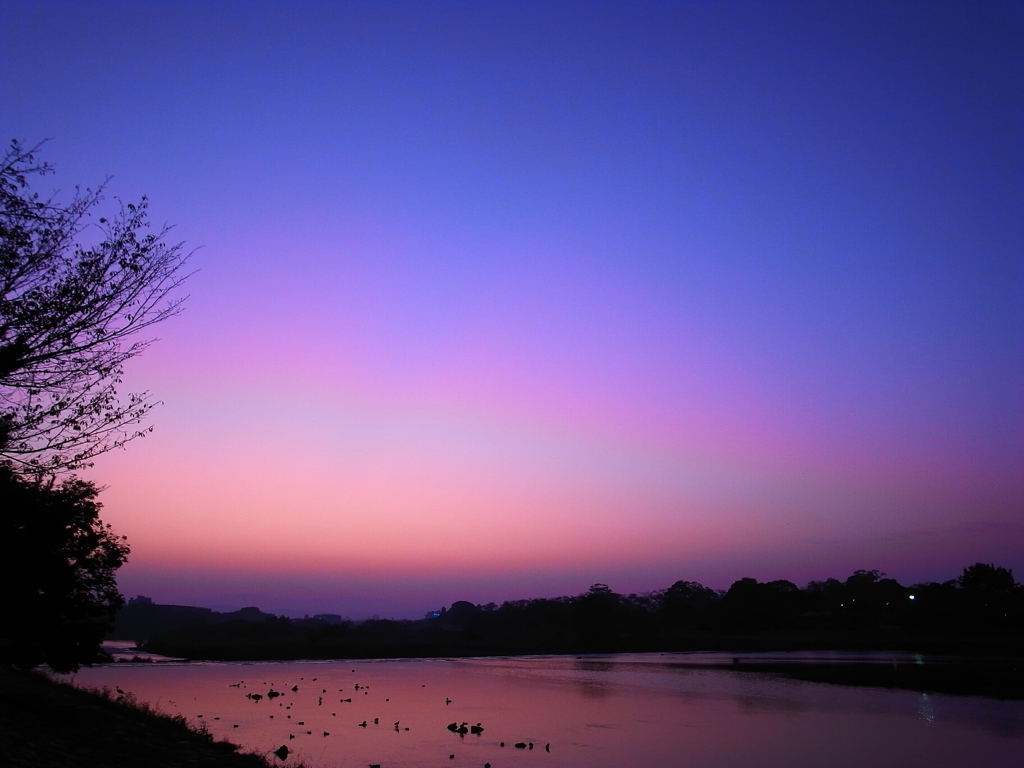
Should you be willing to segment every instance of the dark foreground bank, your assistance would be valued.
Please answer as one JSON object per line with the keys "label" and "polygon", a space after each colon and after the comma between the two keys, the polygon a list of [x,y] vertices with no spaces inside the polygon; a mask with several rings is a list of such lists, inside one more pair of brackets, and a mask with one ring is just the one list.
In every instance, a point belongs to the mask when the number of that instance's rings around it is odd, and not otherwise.
{"label": "dark foreground bank", "polygon": [[270,762],[259,755],[239,753],[233,744],[215,741],[207,734],[190,728],[183,719],[159,715],[130,701],[121,701],[52,681],[41,674],[16,672],[7,667],[0,667],[0,761],[11,768],[50,766],[93,768],[124,768],[128,766],[146,766],[150,768],[183,768],[187,766],[221,766],[225,768],[267,768]]}

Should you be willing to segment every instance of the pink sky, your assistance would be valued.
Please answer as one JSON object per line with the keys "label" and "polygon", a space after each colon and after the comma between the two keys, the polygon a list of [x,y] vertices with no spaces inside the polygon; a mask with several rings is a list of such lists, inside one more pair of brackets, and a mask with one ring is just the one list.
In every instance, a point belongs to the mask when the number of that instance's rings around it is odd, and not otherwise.
{"label": "pink sky", "polygon": [[1024,572],[1024,176],[1019,7],[897,4],[286,4],[110,4],[16,5],[0,33],[2,134],[32,142],[43,138],[63,189],[112,177],[108,191],[129,201],[148,193],[154,216],[196,251],[186,313],[158,330],[162,340],[128,367],[125,391],[149,390],[164,404],[153,412],[154,434],[102,459],[86,474],[104,485],[104,517],[132,542],[121,588],[165,602],[303,612],[413,616],[461,598],[478,602],[580,592],[598,580],[628,593],[694,578],[719,589],[744,576],[803,581],[877,567],[904,581],[953,578],[967,563],[991,560]]}
{"label": "pink sky", "polygon": [[[581,591],[597,580],[623,590],[652,590],[684,577],[723,587],[742,575],[803,581],[875,566],[904,579],[951,578],[960,566],[980,559],[1014,563],[1022,492],[1019,471],[978,460],[972,447],[934,429],[891,425],[811,401],[747,359],[731,359],[728,335],[689,339],[676,327],[636,348],[613,339],[623,331],[621,284],[591,277],[587,292],[561,302],[547,280],[534,292],[507,283],[486,302],[470,284],[453,303],[437,302],[471,329],[460,333],[417,325],[417,309],[401,306],[414,281],[391,262],[396,253],[447,239],[430,232],[418,242],[410,237],[331,241],[340,257],[360,266],[320,273],[314,243],[300,247],[306,268],[291,276],[270,269],[226,299],[204,286],[220,277],[205,266],[194,278],[188,314],[164,327],[165,339],[134,364],[128,384],[161,396],[154,435],[100,461],[93,474],[108,486],[106,518],[131,535],[133,558],[122,574],[123,588],[162,600],[236,605],[246,601],[281,610],[414,614],[454,599],[493,600]],[[522,326],[512,323],[513,305],[535,302]],[[288,247],[266,241],[267,254]]]}

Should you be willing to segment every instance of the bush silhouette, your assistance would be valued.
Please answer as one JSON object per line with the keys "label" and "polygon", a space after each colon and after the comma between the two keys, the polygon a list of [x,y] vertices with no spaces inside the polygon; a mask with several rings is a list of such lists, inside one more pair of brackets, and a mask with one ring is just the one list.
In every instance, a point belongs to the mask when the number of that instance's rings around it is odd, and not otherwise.
{"label": "bush silhouette", "polygon": [[57,672],[68,672],[101,659],[101,641],[113,626],[113,618],[124,601],[116,586],[114,572],[124,563],[129,550],[125,541],[99,520],[98,488],[91,483],[72,478],[59,484],[21,479],[8,467],[0,465],[0,529],[6,549],[2,573],[6,599],[6,615],[0,633],[0,660],[27,669],[46,663]]}

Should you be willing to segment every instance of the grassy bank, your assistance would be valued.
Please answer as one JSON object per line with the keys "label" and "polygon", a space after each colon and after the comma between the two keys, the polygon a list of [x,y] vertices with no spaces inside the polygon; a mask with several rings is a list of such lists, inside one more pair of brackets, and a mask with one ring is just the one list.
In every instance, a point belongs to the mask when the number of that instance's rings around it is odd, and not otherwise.
{"label": "grassy bank", "polygon": [[85,691],[53,681],[39,673],[22,673],[0,666],[0,754],[3,764],[12,768],[51,766],[94,768],[124,768],[128,766],[145,766],[149,768],[183,768],[187,766],[222,766],[226,768],[266,768],[273,762],[282,765],[276,758],[240,753],[234,744],[215,741],[207,733],[190,727],[183,718],[164,716],[123,697],[118,701],[101,693]]}

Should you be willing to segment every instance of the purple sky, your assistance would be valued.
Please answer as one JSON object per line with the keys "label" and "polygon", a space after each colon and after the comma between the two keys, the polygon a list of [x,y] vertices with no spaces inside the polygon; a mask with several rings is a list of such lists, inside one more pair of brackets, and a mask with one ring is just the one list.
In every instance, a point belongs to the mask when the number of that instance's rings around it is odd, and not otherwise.
{"label": "purple sky", "polygon": [[685,577],[723,588],[741,576],[806,580],[875,567],[905,581],[950,578],[971,561],[993,560],[1024,574],[1024,14],[1020,3],[13,3],[6,4],[0,31],[0,139],[50,140],[43,154],[58,166],[46,188],[96,184],[111,174],[110,193],[130,200],[149,194],[154,216],[196,251],[186,314],[159,329],[162,340],[129,367],[125,389],[149,389],[165,404],[153,413],[154,435],[98,462],[87,474],[107,486],[104,515],[134,546],[121,588],[169,602],[303,612],[412,616],[460,598],[478,602],[579,592],[599,580],[621,591],[654,589]]}

